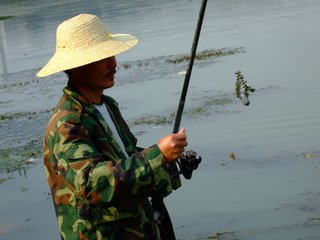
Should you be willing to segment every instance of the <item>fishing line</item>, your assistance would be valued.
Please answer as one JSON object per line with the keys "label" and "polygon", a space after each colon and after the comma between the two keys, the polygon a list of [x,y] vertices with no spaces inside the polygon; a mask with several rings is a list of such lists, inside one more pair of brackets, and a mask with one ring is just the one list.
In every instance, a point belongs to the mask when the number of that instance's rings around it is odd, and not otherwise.
{"label": "fishing line", "polygon": [[242,26],[245,25],[244,30],[245,30],[243,34],[244,34],[242,43],[241,48],[243,48],[242,53],[243,53],[241,57],[240,58],[239,69],[243,68],[242,67],[242,64],[245,57],[244,54],[245,56],[246,51],[246,47],[245,47],[247,43],[247,39],[248,27],[249,17],[248,19],[248,15],[247,13],[245,14],[246,18],[242,23]]}
{"label": "fishing line", "polygon": [[236,69],[235,76],[236,74],[235,90],[235,94],[237,98],[239,98],[243,105],[248,107],[248,111],[251,112],[249,105],[250,104],[249,95],[255,91],[255,89],[249,85],[248,85],[246,80],[245,80],[243,75],[240,69],[242,69],[245,56],[242,56],[244,55],[246,54],[246,49],[245,47],[247,43],[248,28],[249,22],[248,14],[246,13],[245,12],[246,19],[242,22],[242,26],[245,25],[244,29],[245,29],[243,38],[243,42],[241,48],[243,48],[242,53],[242,55],[240,58],[239,67],[237,71]]}

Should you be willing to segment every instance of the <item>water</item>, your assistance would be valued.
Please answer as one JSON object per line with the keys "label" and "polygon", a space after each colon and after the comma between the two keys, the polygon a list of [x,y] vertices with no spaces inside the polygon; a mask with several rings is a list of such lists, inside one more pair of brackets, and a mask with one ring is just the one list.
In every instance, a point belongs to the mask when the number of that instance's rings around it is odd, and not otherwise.
{"label": "water", "polygon": [[[166,199],[179,239],[199,239],[225,232],[225,239],[319,239],[319,220],[309,224],[308,219],[319,215],[319,144],[320,116],[319,105],[320,70],[318,63],[320,35],[318,25],[320,18],[320,2],[315,0],[224,0],[208,2],[198,50],[243,47],[246,52],[227,56],[195,62],[185,112],[190,113],[193,107],[202,107],[204,111],[197,114],[186,114],[181,125],[187,129],[190,147],[203,155],[203,163],[190,182],[184,181],[184,186]],[[200,1],[127,1],[121,0],[114,3],[107,1],[30,1],[1,0],[1,15],[12,15],[16,17],[0,22],[0,51],[1,55],[0,78],[0,116],[14,116],[13,120],[0,120],[1,149],[25,145],[31,140],[41,139],[50,112],[60,97],[62,88],[66,82],[65,76],[61,74],[39,80],[34,75],[53,53],[55,41],[54,36],[56,27],[62,20],[82,12],[98,14],[113,33],[130,33],[138,37],[140,45],[118,57],[119,68],[116,87],[106,91],[120,103],[124,117],[130,122],[142,116],[156,115],[165,116],[176,110],[183,78],[176,73],[185,70],[186,64],[173,65],[165,64],[163,60],[173,55],[189,53],[200,5]],[[40,159],[36,159],[37,165],[21,175],[13,173],[14,179],[1,183],[0,216],[0,239],[41,239],[58,239],[51,199],[47,199],[48,190]],[[172,125],[133,125],[132,130],[139,135],[140,146],[150,145],[160,137],[172,131]],[[234,98],[235,71],[241,70],[249,84],[258,90],[250,97],[251,103],[249,109]],[[151,62],[143,68],[122,69],[120,64],[125,62],[134,65],[136,61]],[[231,100],[227,104],[207,106],[208,100],[224,98]],[[233,162],[228,156],[233,151],[238,159]],[[314,157],[304,158],[302,153],[311,153]]]}

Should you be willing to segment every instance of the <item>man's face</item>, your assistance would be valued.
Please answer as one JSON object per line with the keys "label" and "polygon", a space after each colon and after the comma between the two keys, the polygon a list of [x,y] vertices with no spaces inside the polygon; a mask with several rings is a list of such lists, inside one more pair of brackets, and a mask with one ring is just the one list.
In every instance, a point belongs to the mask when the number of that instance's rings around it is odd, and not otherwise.
{"label": "man's face", "polygon": [[110,88],[114,85],[114,81],[116,70],[117,63],[115,57],[110,57],[105,59],[80,67],[77,69],[77,73],[81,80],[81,84],[82,84],[87,88],[91,89],[92,90],[103,90],[109,88]]}

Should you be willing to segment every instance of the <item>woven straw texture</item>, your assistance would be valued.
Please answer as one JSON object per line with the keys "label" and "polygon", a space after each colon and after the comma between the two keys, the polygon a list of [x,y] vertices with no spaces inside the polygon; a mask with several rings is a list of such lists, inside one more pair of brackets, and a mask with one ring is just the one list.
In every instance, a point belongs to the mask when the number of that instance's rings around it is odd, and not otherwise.
{"label": "woven straw texture", "polygon": [[58,26],[56,33],[56,51],[49,61],[37,74],[38,77],[43,77],[62,71],[82,66],[94,62],[119,54],[128,50],[136,45],[138,41],[136,37],[128,34],[111,34],[101,20],[94,15],[86,14],[81,14],[65,21]]}

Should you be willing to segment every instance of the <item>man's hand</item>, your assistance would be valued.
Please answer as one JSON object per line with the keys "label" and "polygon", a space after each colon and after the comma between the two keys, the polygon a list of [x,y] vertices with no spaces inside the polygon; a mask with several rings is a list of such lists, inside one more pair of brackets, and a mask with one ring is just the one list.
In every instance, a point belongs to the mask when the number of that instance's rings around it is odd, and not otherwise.
{"label": "man's hand", "polygon": [[177,133],[168,135],[160,139],[157,143],[158,146],[164,157],[164,162],[166,163],[170,163],[175,161],[180,158],[182,154],[185,150],[185,148],[188,144],[186,140],[187,138],[184,127]]}

